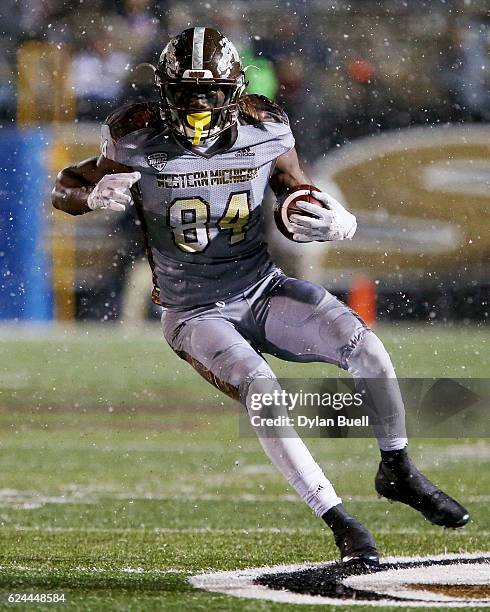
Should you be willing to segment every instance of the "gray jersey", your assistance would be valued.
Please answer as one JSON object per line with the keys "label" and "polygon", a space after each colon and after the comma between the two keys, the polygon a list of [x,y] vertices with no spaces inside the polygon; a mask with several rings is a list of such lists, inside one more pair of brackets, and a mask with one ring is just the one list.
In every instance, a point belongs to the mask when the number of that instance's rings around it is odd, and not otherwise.
{"label": "gray jersey", "polygon": [[264,239],[261,207],[269,176],[276,158],[293,148],[294,140],[286,116],[277,106],[261,96],[246,96],[238,124],[205,152],[189,148],[176,139],[160,119],[157,103],[134,104],[120,109],[110,116],[102,129],[102,151],[106,157],[140,172],[142,176],[134,199],[144,232],[155,285],[153,296],[155,302],[169,307],[186,308],[213,303],[238,293],[269,272],[273,266]]}

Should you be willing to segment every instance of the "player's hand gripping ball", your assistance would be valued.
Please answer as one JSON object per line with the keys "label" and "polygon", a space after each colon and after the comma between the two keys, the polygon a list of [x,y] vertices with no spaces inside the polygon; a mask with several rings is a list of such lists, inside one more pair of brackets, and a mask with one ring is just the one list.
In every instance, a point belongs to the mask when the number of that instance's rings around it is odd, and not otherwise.
{"label": "player's hand gripping ball", "polygon": [[329,241],[349,239],[354,235],[357,225],[355,216],[348,211],[334,198],[311,185],[298,185],[288,191],[285,198],[277,203],[274,211],[274,215],[277,227],[285,237],[295,242]]}

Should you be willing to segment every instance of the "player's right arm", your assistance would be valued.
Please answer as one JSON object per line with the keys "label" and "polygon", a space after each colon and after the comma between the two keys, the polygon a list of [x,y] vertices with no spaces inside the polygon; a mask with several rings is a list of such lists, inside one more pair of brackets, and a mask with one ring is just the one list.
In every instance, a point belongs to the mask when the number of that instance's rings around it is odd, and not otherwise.
{"label": "player's right arm", "polygon": [[123,210],[132,201],[128,189],[141,178],[140,172],[132,172],[132,168],[122,162],[128,159],[124,152],[124,148],[119,149],[121,139],[144,128],[153,128],[158,132],[162,130],[159,104],[155,102],[144,102],[140,103],[130,103],[118,108],[109,115],[102,126],[102,153],[98,158],[93,157],[64,169],[58,174],[52,194],[53,207],[73,215],[80,215],[95,209]]}
{"label": "player's right arm", "polygon": [[58,174],[52,194],[52,202],[54,207],[72,215],[79,215],[97,209],[124,210],[125,206],[131,202],[131,197],[128,192],[130,187],[140,178],[139,172],[131,172],[131,168],[106,158],[102,154],[99,158],[93,157],[71,166],[66,167]]}

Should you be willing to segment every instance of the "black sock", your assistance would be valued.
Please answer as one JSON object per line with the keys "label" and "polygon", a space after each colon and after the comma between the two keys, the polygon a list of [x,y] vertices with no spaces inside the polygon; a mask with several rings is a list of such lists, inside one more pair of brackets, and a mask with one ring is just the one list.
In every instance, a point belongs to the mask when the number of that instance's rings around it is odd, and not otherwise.
{"label": "black sock", "polygon": [[404,462],[408,457],[408,450],[406,445],[403,449],[396,450],[390,451],[380,450],[382,462],[387,465],[392,465]]}
{"label": "black sock", "polygon": [[354,520],[352,516],[345,509],[341,503],[329,509],[321,518],[327,524],[334,533],[338,530],[346,526],[347,522]]}

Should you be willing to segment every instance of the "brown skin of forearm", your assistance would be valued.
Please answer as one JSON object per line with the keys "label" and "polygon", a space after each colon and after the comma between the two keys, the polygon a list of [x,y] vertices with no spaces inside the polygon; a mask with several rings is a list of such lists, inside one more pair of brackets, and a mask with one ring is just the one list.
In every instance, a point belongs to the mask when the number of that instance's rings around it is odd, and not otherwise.
{"label": "brown skin of forearm", "polygon": [[273,171],[269,179],[269,184],[276,196],[281,197],[291,188],[303,184],[311,184],[311,180],[303,171],[300,166],[296,150],[294,148],[277,158]]}
{"label": "brown skin of forearm", "polygon": [[91,211],[87,204],[87,199],[90,193],[101,178],[107,174],[112,174],[122,172],[130,172],[131,168],[100,156],[87,159],[77,164],[64,168],[57,176],[54,188],[51,195],[53,207],[71,215],[80,215]]}

